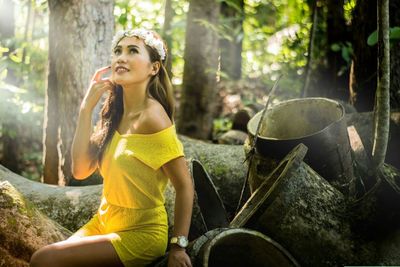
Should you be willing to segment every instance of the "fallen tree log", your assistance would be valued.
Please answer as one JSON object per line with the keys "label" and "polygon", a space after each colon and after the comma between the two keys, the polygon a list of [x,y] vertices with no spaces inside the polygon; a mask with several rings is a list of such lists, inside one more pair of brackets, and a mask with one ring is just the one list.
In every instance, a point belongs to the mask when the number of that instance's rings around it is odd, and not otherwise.
{"label": "fallen tree log", "polygon": [[[75,231],[91,218],[99,206],[102,189],[102,185],[80,186],[67,186],[63,187],[59,186],[43,184],[29,180],[10,171],[0,164],[0,181],[8,181],[24,196],[37,206],[39,210],[71,231]],[[220,145],[211,144],[180,136],[185,148],[185,154],[188,159],[192,158],[200,161],[212,179],[217,190],[229,215],[232,216],[235,209],[240,194],[240,190],[245,176],[245,169],[242,164],[244,157],[244,151],[242,146]],[[169,188],[166,192],[166,200],[172,200],[173,189]],[[167,203],[167,207],[172,213],[173,203]]]}
{"label": "fallen tree log", "polygon": [[41,213],[32,203],[24,198],[8,181],[0,182],[0,262],[0,266],[6,266],[10,267],[19,266],[29,266],[29,261],[31,256],[34,251],[47,244],[63,240],[70,236],[71,232]]}
{"label": "fallen tree log", "polygon": [[219,144],[219,145],[207,143],[193,139],[180,135],[187,157],[196,159],[200,161],[212,179],[223,202],[227,211],[229,218],[232,218],[236,209],[240,196],[241,190],[246,174],[247,166],[244,162],[245,158],[245,153],[242,145],[227,145]]}
{"label": "fallen tree log", "polygon": [[100,203],[102,185],[74,187],[68,186],[65,187],[40,183],[29,180],[10,171],[0,164],[0,181],[7,181],[14,186],[16,190],[37,207],[41,212],[71,231],[74,231],[86,223],[93,215],[96,211]]}
{"label": "fallen tree log", "polygon": [[[38,206],[44,205],[43,212],[48,213],[57,218],[53,220],[64,223],[68,222],[69,227],[78,227],[71,218],[78,221],[80,217],[86,215],[80,211],[86,206],[91,205],[93,210],[90,213],[90,206],[88,213],[90,214],[88,218],[95,212],[98,206],[98,201],[100,197],[102,186],[100,185],[81,187],[61,187],[42,184],[30,181],[9,171],[0,165],[0,181],[8,180],[24,196]],[[366,238],[363,236],[355,236],[346,232],[344,240],[348,240],[349,244],[356,242],[357,250],[352,250],[348,253],[357,253],[365,256],[363,264],[398,264],[398,257],[397,253],[399,246],[400,239],[397,234],[395,238],[391,235],[392,231],[386,235],[380,236],[379,240],[370,237]],[[243,173],[246,168],[243,169],[241,157],[244,154],[242,146],[225,146],[209,144],[205,144],[201,142],[190,143],[194,155],[198,158],[203,157],[207,157],[202,161],[210,175],[214,169],[214,183],[219,182],[215,179],[216,167],[222,160],[223,166],[231,170],[240,167]],[[286,242],[287,235],[281,238],[270,235],[293,254],[299,262],[311,262],[308,260],[304,260],[304,257],[314,257],[309,255],[300,255],[292,251],[298,243],[295,239],[291,244]],[[236,191],[230,191],[231,187],[225,187],[222,182],[219,184],[221,197],[239,193],[243,176],[241,182],[235,182],[239,185]],[[295,232],[300,230],[296,220],[290,221],[291,216],[286,216],[287,227]],[[400,177],[399,171],[394,169],[389,172],[383,172],[384,174],[391,173],[393,180],[397,181]],[[225,179],[229,182],[230,176],[223,171],[221,181]],[[306,165],[300,164],[303,173],[307,173],[311,172],[304,169]],[[53,197],[53,202],[49,204],[46,198],[50,198]],[[347,224],[348,217],[343,216],[344,224]],[[277,207],[273,210],[282,212],[284,210]],[[307,190],[304,189],[304,198],[307,199]],[[323,210],[317,210],[315,214],[320,214],[324,212]],[[274,218],[275,223],[279,224],[279,218]],[[88,219],[82,219],[82,225]],[[286,233],[277,228],[277,232]],[[308,214],[313,214],[313,211],[308,210]],[[388,166],[384,165],[384,170],[387,170]],[[298,238],[304,238],[299,233]],[[292,198],[294,205],[297,202]],[[210,169],[205,165],[209,163]],[[205,149],[208,151],[202,151],[199,149]],[[229,157],[226,154],[232,152]],[[229,164],[235,166],[231,168]],[[41,198],[42,193],[45,195]],[[305,204],[301,202],[299,205]],[[300,208],[297,212],[301,212]],[[311,229],[308,233],[312,233]],[[313,242],[309,240],[305,242]]]}

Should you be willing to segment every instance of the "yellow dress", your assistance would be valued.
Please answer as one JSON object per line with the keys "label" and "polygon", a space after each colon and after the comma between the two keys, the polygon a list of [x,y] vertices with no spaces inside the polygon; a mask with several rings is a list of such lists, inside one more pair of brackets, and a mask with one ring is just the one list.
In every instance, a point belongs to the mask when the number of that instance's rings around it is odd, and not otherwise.
{"label": "yellow dress", "polygon": [[125,266],[145,266],[164,254],[167,247],[168,237],[168,228],[167,215],[164,205],[164,193],[168,180],[160,167],[172,159],[183,156],[183,147],[176,134],[175,125],[171,126],[153,134],[120,134],[116,131],[105,151],[99,170],[104,180],[102,198],[98,211],[91,220],[76,232],[76,236],[85,236],[107,234],[112,234],[112,244],[121,260]]}

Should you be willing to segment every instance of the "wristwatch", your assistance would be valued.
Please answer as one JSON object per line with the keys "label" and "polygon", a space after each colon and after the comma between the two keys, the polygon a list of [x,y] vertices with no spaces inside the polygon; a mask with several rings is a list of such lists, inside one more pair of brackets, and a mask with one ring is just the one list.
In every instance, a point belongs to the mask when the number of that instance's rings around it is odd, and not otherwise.
{"label": "wristwatch", "polygon": [[188,239],[184,236],[179,236],[175,237],[172,237],[170,240],[170,244],[175,244],[182,248],[186,248],[187,247],[189,242],[188,243]]}

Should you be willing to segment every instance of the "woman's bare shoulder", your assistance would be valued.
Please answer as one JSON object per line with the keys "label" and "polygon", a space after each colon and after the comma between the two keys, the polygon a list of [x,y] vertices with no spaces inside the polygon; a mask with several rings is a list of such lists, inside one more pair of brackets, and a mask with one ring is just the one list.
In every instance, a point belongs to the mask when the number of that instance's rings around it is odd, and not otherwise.
{"label": "woman's bare shoulder", "polygon": [[166,128],[171,127],[172,123],[168,115],[163,107],[158,101],[154,100],[150,100],[146,108],[143,112],[141,116],[139,127],[141,132],[145,134],[150,134],[158,132]]}

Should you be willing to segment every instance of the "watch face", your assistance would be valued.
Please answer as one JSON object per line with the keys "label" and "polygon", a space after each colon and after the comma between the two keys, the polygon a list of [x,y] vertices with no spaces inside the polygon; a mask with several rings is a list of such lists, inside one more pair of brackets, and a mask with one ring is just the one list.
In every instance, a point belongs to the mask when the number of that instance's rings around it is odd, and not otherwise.
{"label": "watch face", "polygon": [[171,244],[176,244],[181,247],[184,248],[186,248],[187,247],[189,242],[188,243],[188,239],[184,236],[179,236],[177,237],[172,237],[170,241]]}
{"label": "watch face", "polygon": [[178,243],[177,243],[180,247],[184,248],[187,247],[188,243],[188,241],[185,237],[182,237],[178,238]]}

